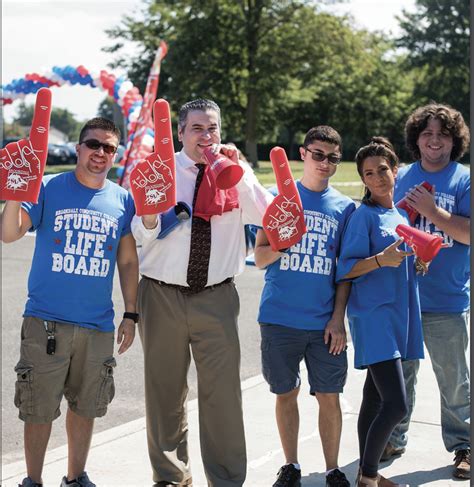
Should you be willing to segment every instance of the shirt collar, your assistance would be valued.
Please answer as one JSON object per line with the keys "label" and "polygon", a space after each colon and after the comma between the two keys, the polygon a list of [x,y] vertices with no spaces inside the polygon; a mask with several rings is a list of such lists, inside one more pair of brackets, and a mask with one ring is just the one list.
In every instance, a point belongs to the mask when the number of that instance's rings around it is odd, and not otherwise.
{"label": "shirt collar", "polygon": [[193,168],[195,169],[196,162],[190,158],[189,157],[185,152],[183,148],[177,155],[177,159],[179,160],[179,163],[184,169]]}

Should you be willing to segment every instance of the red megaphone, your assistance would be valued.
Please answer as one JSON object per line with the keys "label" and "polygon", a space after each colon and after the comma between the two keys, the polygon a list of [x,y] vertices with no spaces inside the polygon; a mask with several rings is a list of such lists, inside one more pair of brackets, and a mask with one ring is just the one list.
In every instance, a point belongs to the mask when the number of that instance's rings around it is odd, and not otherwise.
{"label": "red megaphone", "polygon": [[[397,204],[396,202],[396,207],[397,207],[406,211],[408,215],[410,223],[413,225],[414,224],[419,213],[414,208],[410,207],[404,196]],[[421,183],[421,187],[422,186],[429,191],[431,191],[432,187],[428,182],[424,181]]]}
{"label": "red megaphone", "polygon": [[210,147],[204,149],[204,156],[209,165],[209,168],[215,179],[217,187],[224,190],[229,189],[237,184],[243,176],[244,170],[240,165],[235,163],[221,153],[215,154]]}
{"label": "red megaphone", "polygon": [[443,246],[443,238],[439,236],[433,235],[410,226],[402,224],[396,226],[396,233],[405,240],[406,244],[412,248],[418,258],[427,263],[431,261],[438,253]]}

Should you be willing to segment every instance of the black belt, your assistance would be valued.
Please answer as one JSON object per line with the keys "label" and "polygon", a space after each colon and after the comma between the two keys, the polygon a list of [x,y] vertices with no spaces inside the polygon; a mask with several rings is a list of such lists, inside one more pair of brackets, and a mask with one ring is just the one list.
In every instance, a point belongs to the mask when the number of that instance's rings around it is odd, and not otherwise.
{"label": "black belt", "polygon": [[207,290],[211,290],[225,284],[230,283],[234,281],[234,277],[230,277],[216,284],[211,285],[203,288],[199,290],[194,290],[187,286],[184,286],[173,284],[168,283],[148,277],[144,275],[142,277],[150,280],[156,283],[161,286],[177,289],[179,291],[184,294],[196,294],[203,291]]}

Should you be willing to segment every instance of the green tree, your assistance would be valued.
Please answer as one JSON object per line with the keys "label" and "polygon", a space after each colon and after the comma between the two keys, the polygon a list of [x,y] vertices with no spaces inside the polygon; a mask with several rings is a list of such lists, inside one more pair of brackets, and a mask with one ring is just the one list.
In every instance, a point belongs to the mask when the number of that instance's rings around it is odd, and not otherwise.
{"label": "green tree", "polygon": [[256,141],[268,133],[267,121],[271,120],[278,100],[287,88],[293,67],[292,54],[298,50],[299,26],[295,22],[296,14],[310,3],[299,0],[243,0],[232,2],[225,0],[202,1],[194,0],[147,0],[141,18],[125,17],[120,25],[108,31],[109,37],[121,40],[105,50],[119,54],[124,40],[136,42],[140,47],[139,55],[133,59],[120,55],[112,65],[125,67],[131,80],[139,87],[144,86],[148,70],[159,38],[164,38],[171,48],[162,68],[160,92],[178,105],[195,96],[214,98],[222,108],[226,136],[239,140],[245,139],[247,154],[252,162],[257,163]]}
{"label": "green tree", "polygon": [[122,134],[122,140],[126,140],[125,126],[124,121],[124,117],[119,106],[112,97],[106,96],[99,105],[97,112],[97,116],[103,117],[113,121],[117,126],[120,130]]}
{"label": "green tree", "polygon": [[[323,12],[319,7],[322,2],[279,0],[243,0],[232,2],[225,0],[146,0],[141,15],[124,17],[120,25],[107,32],[116,44],[104,49],[116,55],[113,65],[125,68],[133,83],[143,90],[158,40],[163,37],[169,45],[169,53],[162,65],[159,91],[175,108],[192,97],[208,97],[217,101],[222,108],[224,140],[245,141],[245,152],[254,165],[257,160],[257,144],[283,142],[293,148],[288,155],[296,157],[295,142],[310,126],[323,123],[331,124],[345,136],[346,157],[353,157],[353,151],[373,134],[387,135],[397,144],[401,145],[404,120],[411,109],[413,82],[412,72],[401,69],[400,57],[394,54],[394,44],[380,34],[354,30],[350,19]],[[131,58],[121,52],[125,42],[134,42],[139,48],[137,56]]]}
{"label": "green tree", "polygon": [[419,102],[424,103],[432,99],[442,103],[447,103],[461,111],[466,119],[469,119],[469,110],[470,90],[469,86],[470,74],[469,66],[470,52],[470,3],[466,0],[451,0],[447,1],[433,0],[416,0],[417,11],[413,13],[404,12],[400,19],[402,34],[397,43],[399,47],[407,48],[406,68],[416,70],[417,77],[414,89],[414,96]]}
{"label": "green tree", "polygon": [[[60,108],[52,108],[51,115],[50,125],[55,128],[66,134],[69,140],[77,140],[79,135],[80,129],[82,124],[75,119],[74,115],[69,110]],[[14,118],[14,122],[22,126],[31,126],[34,110],[34,105],[27,105],[23,102],[20,102],[18,106],[16,115]]]}

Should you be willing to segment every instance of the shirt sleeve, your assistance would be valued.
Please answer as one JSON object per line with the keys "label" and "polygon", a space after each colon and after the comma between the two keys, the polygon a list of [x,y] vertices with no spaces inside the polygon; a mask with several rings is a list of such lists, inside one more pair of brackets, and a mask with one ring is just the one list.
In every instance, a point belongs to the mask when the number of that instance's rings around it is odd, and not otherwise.
{"label": "shirt sleeve", "polygon": [[131,223],[133,218],[135,214],[135,207],[132,195],[130,194],[129,194],[126,199],[125,204],[125,219],[124,226],[122,232],[122,236],[124,236],[130,233],[131,231]]}
{"label": "shirt sleeve", "polygon": [[[357,213],[354,213],[348,224],[343,236],[340,253],[337,265],[336,274],[336,282],[342,282],[348,280],[344,278],[352,269],[357,262],[370,256],[370,247],[369,230],[367,226],[367,222],[363,219],[357,217]],[[361,276],[355,279],[363,278],[365,276]]]}
{"label": "shirt sleeve", "polygon": [[459,216],[470,218],[471,213],[470,196],[470,177],[468,176],[463,187],[459,198],[458,205]]}
{"label": "shirt sleeve", "polygon": [[36,230],[40,225],[42,220],[44,207],[44,200],[45,186],[42,182],[37,203],[26,202],[22,202],[21,207],[23,209],[27,212],[31,220],[32,224],[31,228],[28,230],[31,232]]}
{"label": "shirt sleeve", "polygon": [[252,169],[249,165],[241,163],[241,165],[244,169],[244,174],[242,178],[239,182],[236,187],[239,193],[239,203],[243,213],[243,220],[244,224],[262,225],[262,219],[268,206],[274,198],[271,193],[262,186],[258,181]]}
{"label": "shirt sleeve", "polygon": [[135,214],[131,222],[131,230],[134,237],[138,245],[143,245],[157,238],[161,230],[161,219],[158,214],[157,225],[154,229],[147,229],[144,225],[141,218]]}

